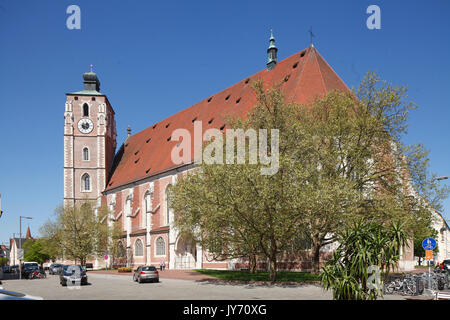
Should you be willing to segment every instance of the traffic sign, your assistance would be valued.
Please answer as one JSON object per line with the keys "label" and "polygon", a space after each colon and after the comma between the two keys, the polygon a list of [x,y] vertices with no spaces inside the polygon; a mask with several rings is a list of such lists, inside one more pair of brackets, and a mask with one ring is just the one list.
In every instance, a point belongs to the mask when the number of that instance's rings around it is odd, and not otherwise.
{"label": "traffic sign", "polygon": [[17,256],[18,260],[23,260],[24,258],[24,249],[17,249]]}
{"label": "traffic sign", "polygon": [[425,253],[425,259],[428,260],[433,260],[433,251],[431,250],[426,250]]}
{"label": "traffic sign", "polygon": [[436,243],[435,239],[431,238],[427,238],[423,240],[422,245],[425,251],[426,250],[433,250],[435,249],[437,244]]}
{"label": "traffic sign", "polygon": [[108,255],[105,255],[104,258],[104,260],[108,260]]}

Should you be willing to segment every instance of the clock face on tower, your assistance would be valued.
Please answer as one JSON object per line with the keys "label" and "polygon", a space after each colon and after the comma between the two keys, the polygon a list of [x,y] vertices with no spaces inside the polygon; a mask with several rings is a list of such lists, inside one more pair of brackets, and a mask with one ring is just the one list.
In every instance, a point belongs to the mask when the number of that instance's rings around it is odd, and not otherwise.
{"label": "clock face on tower", "polygon": [[81,119],[78,123],[78,128],[82,133],[86,134],[90,133],[93,129],[93,122],[89,119]]}

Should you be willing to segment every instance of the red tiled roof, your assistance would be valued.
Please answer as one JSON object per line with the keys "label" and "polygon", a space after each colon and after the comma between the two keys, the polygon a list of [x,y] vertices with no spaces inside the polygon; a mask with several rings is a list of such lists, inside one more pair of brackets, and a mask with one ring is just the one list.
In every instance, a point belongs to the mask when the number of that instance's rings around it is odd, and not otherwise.
{"label": "red tiled roof", "polygon": [[206,99],[163,120],[128,138],[117,154],[111,175],[107,185],[106,191],[140,180],[176,167],[171,160],[171,151],[178,141],[168,141],[174,129],[181,128],[187,129],[193,138],[193,120],[202,121],[203,132],[210,128],[221,128],[225,123],[225,115],[231,115],[244,116],[256,104],[256,96],[251,84],[257,80],[263,80],[264,86],[268,88],[277,83],[285,81],[282,85],[282,89],[285,94],[286,102],[308,103],[334,89],[344,91],[350,90],[321,56],[313,46],[295,54],[279,62],[271,72],[265,69]]}

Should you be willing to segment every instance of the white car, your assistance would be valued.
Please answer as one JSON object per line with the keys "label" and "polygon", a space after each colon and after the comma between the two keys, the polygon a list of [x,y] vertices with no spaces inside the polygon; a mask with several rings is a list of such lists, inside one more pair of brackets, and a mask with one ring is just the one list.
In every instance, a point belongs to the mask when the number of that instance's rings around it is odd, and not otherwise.
{"label": "white car", "polygon": [[11,291],[5,290],[1,287],[0,288],[0,300],[43,300],[43,298],[42,297],[38,297],[25,294]]}

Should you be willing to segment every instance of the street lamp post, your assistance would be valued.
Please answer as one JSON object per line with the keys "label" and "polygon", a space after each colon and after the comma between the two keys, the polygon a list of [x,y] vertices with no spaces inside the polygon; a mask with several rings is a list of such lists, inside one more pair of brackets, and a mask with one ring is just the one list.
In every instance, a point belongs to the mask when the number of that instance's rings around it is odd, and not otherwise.
{"label": "street lamp post", "polygon": [[[21,223],[22,219],[32,219],[32,217],[19,216],[19,229],[20,227],[19,234],[19,240],[21,253],[23,254],[22,245],[22,238],[21,227]],[[20,279],[22,279],[22,260],[20,256],[19,259],[19,265]]]}

